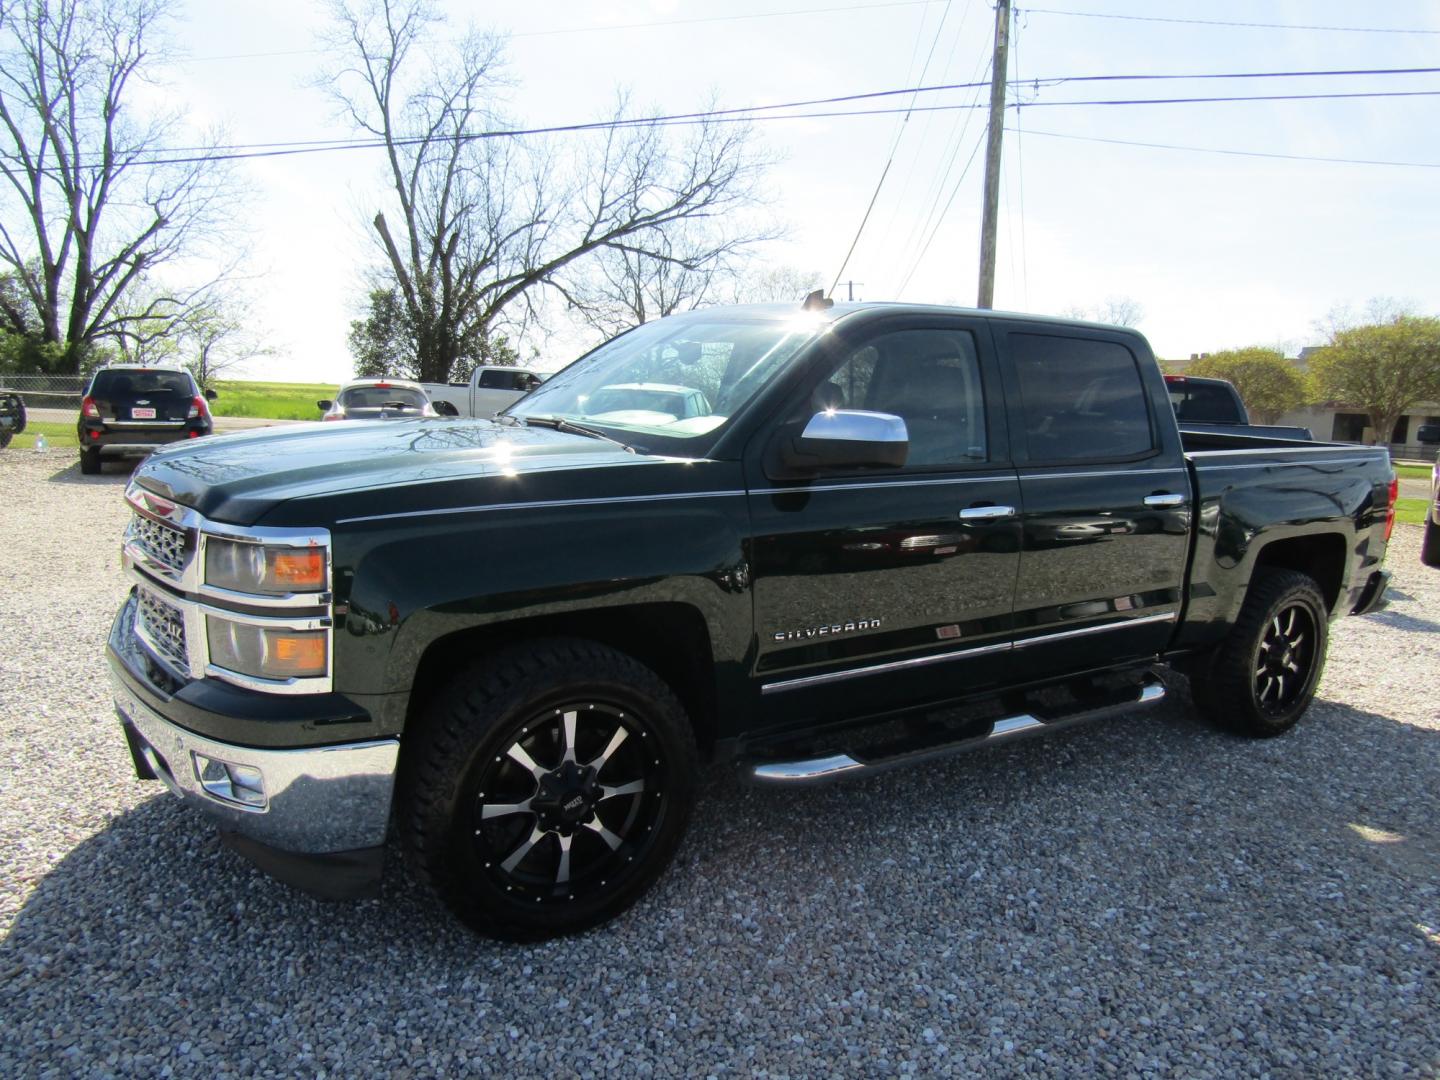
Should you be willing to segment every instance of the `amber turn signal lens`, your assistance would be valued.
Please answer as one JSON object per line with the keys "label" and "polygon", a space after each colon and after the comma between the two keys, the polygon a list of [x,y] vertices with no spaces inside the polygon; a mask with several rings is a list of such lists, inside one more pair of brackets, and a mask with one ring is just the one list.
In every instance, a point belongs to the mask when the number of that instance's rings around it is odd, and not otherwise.
{"label": "amber turn signal lens", "polygon": [[268,675],[299,677],[322,675],[326,672],[326,646],[324,635],[314,633],[287,635],[271,632],[268,636],[269,654],[266,658],[265,668]]}
{"label": "amber turn signal lens", "polygon": [[298,590],[312,590],[324,588],[325,580],[325,562],[323,550],[317,548],[305,550],[278,550],[271,553],[271,575],[276,584]]}

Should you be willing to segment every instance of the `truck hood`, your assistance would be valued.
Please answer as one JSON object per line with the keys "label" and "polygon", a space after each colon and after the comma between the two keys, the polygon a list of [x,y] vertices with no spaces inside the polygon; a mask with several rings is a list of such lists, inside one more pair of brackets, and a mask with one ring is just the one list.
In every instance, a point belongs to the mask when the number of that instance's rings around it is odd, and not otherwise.
{"label": "truck hood", "polygon": [[139,485],[194,509],[211,520],[250,525],[284,501],[342,493],[377,492],[372,503],[384,506],[383,489],[404,488],[417,484],[582,469],[630,466],[658,460],[603,440],[536,427],[501,426],[491,420],[422,419],[302,424],[213,437],[167,447],[155,452],[135,474]]}

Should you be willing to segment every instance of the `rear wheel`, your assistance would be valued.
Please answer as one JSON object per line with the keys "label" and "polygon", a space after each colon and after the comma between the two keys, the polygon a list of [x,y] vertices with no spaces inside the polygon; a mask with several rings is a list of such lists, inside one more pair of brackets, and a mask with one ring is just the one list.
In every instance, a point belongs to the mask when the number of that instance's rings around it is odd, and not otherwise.
{"label": "rear wheel", "polygon": [[1435,510],[1426,516],[1420,556],[1422,563],[1432,567],[1440,567],[1440,525],[1435,522]]}
{"label": "rear wheel", "polygon": [[90,475],[99,474],[102,470],[100,452],[99,448],[92,448],[81,449],[79,456],[80,470],[83,474]]}
{"label": "rear wheel", "polygon": [[1295,571],[1265,568],[1257,573],[1235,625],[1206,662],[1191,666],[1192,693],[1199,710],[1221,728],[1245,735],[1263,738],[1280,734],[1292,728],[1312,701],[1324,663],[1328,639],[1328,614],[1323,596],[1313,578]]}
{"label": "rear wheel", "polygon": [[458,917],[482,934],[510,940],[534,940],[580,931],[614,917],[637,901],[669,863],[684,832],[693,799],[696,751],[688,719],[672,691],[654,673],[624,653],[594,643],[562,640],[537,643],[494,656],[460,677],[429,713],[407,758],[402,826],[412,863]]}
{"label": "rear wheel", "polygon": [[14,432],[10,429],[0,430],[0,449],[7,448],[12,440]]}

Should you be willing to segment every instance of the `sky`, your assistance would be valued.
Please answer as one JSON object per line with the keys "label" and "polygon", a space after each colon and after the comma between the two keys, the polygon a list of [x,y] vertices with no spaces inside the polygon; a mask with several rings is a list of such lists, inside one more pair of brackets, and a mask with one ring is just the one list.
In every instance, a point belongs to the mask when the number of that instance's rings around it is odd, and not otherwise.
{"label": "sky", "polygon": [[[1390,296],[1436,311],[1440,248],[1440,96],[1113,106],[1060,102],[1192,96],[1440,90],[1440,74],[1241,80],[1055,83],[1061,77],[1440,67],[1440,3],[1409,0],[1372,7],[1339,0],[1044,0],[1018,12],[1009,67],[1022,107],[1007,112],[995,308],[1052,314],[1129,298],[1157,354],[1170,359],[1256,343],[1297,350],[1321,339],[1315,324],[1335,307]],[[456,33],[468,22],[508,34],[509,116],[529,126],[596,119],[624,88],[639,108],[738,107],[924,85],[975,82],[986,75],[995,24],[989,0],[656,0],[479,4],[445,3]],[[856,299],[975,304],[984,148],[960,174],[984,131],[984,111],[916,111],[909,115],[780,120],[755,125],[764,148],[779,159],[766,178],[767,204],[787,233],[763,252],[764,261],[820,272],[827,286],[839,271],[887,160],[894,159],[836,295]],[[384,190],[383,158],[375,151],[247,160],[236,166],[246,186],[244,286],[273,352],[243,369],[248,378],[338,383],[352,373],[346,338],[377,254],[367,225]],[[236,143],[338,138],[351,134],[315,81],[325,6],[305,0],[189,1],[172,32],[178,56],[146,93],[182,109],[196,130],[219,124]],[[594,341],[559,325],[529,341],[547,368],[560,367]],[[984,91],[953,91],[856,105],[865,108],[985,101]],[[1407,29],[1430,33],[1388,33],[1288,28],[1301,25]],[[1417,164],[1365,164],[1244,156],[1251,153]],[[1285,24],[1261,29],[1156,19]]]}

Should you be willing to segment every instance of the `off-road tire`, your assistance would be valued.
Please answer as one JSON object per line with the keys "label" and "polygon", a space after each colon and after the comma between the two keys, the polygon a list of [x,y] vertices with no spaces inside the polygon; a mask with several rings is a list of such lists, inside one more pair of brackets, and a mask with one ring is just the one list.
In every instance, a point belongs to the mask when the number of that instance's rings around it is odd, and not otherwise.
{"label": "off-road tire", "polygon": [[1431,567],[1440,567],[1440,526],[1434,519],[1433,508],[1426,516],[1420,554],[1421,563]]}
{"label": "off-road tire", "polygon": [[[619,650],[581,639],[549,639],[516,646],[478,661],[441,692],[407,737],[401,765],[398,820],[411,869],[466,924],[483,935],[510,941],[531,941],[576,933],[612,919],[636,902],[669,864],[684,833],[694,799],[697,752],[691,723],[673,690],[650,669]],[[548,818],[531,810],[520,811],[494,805],[507,799],[480,789],[482,784],[498,784],[497,770],[515,770],[517,761],[529,761],[535,776],[520,775],[538,806],[544,788],[560,771],[539,774],[569,745],[571,765],[602,762],[590,780],[595,791],[619,792],[603,785],[607,771],[645,769],[643,793],[591,806],[588,822],[567,821],[535,842]],[[487,836],[496,827],[533,831],[529,852],[511,869]],[[524,867],[556,865],[555,884],[521,881]],[[629,733],[614,752],[609,728],[623,724]],[[563,716],[570,734],[538,735]],[[576,881],[569,878],[572,846],[581,861]],[[613,813],[630,805],[628,824],[618,824]],[[529,748],[515,760],[511,751],[527,739]],[[598,739],[609,743],[601,756],[593,755]],[[567,885],[557,884],[562,858]],[[488,808],[510,814],[491,820]]]}
{"label": "off-road tire", "polygon": [[[1324,664],[1328,639],[1328,609],[1318,585],[1311,577],[1296,571],[1274,568],[1257,570],[1235,625],[1208,657],[1187,666],[1193,698],[1199,712],[1223,730],[1251,737],[1273,737],[1291,729],[1311,704]],[[1289,650],[1289,638],[1278,636],[1286,655],[1296,656],[1295,684],[1276,691],[1274,677],[1265,670],[1276,643],[1276,619],[1284,627],[1291,612],[1296,614],[1293,638],[1307,640],[1303,657]],[[1267,692],[1273,699],[1261,700]]]}
{"label": "off-road tire", "polygon": [[99,448],[88,448],[80,450],[79,455],[80,470],[83,475],[96,475],[102,472],[101,454]]}

